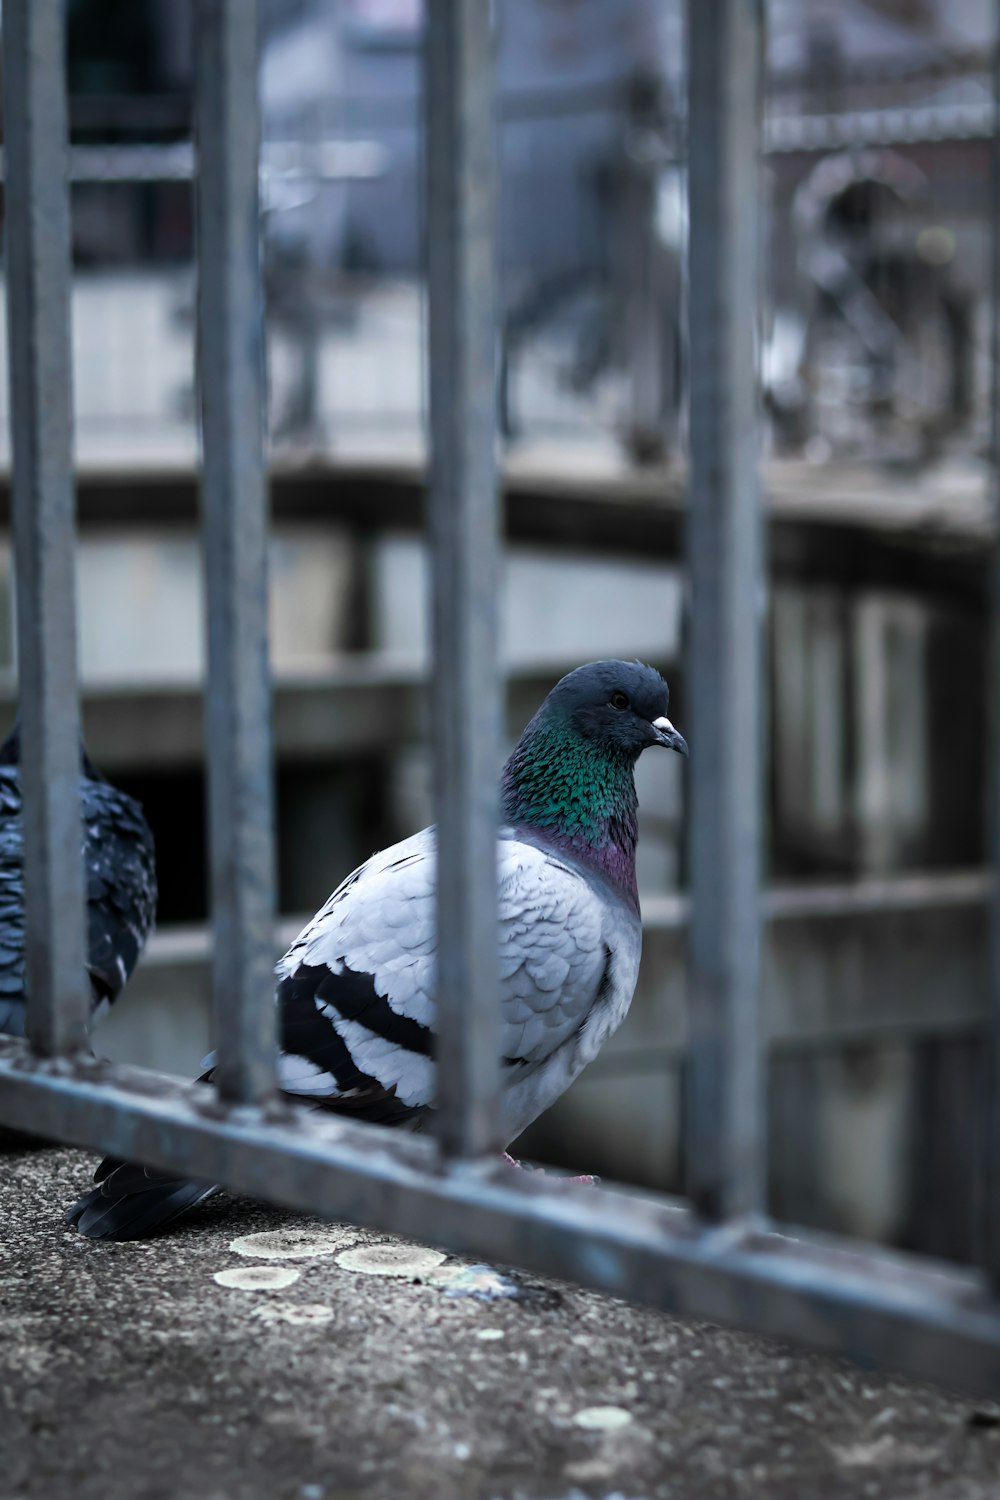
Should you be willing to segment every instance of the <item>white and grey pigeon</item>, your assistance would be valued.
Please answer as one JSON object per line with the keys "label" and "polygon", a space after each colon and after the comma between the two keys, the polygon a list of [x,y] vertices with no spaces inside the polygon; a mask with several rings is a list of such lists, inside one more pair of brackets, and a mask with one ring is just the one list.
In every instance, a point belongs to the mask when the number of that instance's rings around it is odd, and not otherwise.
{"label": "white and grey pigeon", "polygon": [[[135,968],[155,918],[157,891],[153,839],[139,803],[110,784],[95,768],[81,744],[79,783],[83,823],[82,833],[86,906],[86,961],[93,1011],[98,1011],[115,1000]],[[17,721],[0,748],[0,1034],[25,1035],[25,937],[20,729]]]}
{"label": "white and grey pigeon", "polygon": [[[667,718],[668,687],[657,671],[639,663],[605,661],[581,667],[561,680],[529,723],[502,771],[498,841],[499,1005],[502,1028],[502,1120],[504,1141],[511,1142],[561,1095],[621,1023],[632,999],[640,961],[641,929],[635,867],[638,816],[633,767],[641,751],[654,745],[687,753],[686,743]],[[435,1093],[435,833],[431,827],[372,857],[341,884],[278,963],[279,1083],[289,1096],[354,1118],[420,1129],[432,1110]],[[97,1186],[69,1210],[68,1220],[87,1236],[110,1239],[141,1238],[219,1189],[107,1158],[96,1171]]]}

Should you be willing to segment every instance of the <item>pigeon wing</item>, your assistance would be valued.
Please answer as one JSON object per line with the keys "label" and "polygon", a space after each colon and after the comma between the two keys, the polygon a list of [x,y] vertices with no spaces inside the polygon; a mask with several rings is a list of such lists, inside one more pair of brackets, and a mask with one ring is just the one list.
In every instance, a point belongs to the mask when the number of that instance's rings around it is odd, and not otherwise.
{"label": "pigeon wing", "polygon": [[[434,898],[436,863],[432,829],[375,856],[343,884],[295,942],[278,967],[281,1012],[307,998],[345,1048],[339,1057],[329,1050],[327,1077],[312,1080],[313,1087],[334,1093],[356,1084],[349,1069],[388,1090],[407,1109],[426,1109],[434,1098],[435,956]],[[580,1029],[600,992],[609,956],[604,937],[605,903],[578,871],[546,851],[512,838],[501,838],[498,847],[500,1045],[504,1062],[523,1071],[539,1067]],[[296,1055],[319,1063],[315,1046]]]}
{"label": "pigeon wing", "polygon": [[157,896],[153,839],[138,802],[104,781],[84,780],[81,784],[85,833],[85,872],[87,907],[88,967],[96,996],[114,1001],[134,969],[154,921]]}

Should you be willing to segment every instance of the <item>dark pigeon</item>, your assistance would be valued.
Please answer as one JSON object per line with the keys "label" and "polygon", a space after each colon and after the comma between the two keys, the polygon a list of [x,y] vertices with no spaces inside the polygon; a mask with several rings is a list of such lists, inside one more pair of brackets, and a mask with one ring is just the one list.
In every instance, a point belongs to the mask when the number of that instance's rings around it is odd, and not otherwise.
{"label": "dark pigeon", "polygon": [[[643,664],[608,661],[582,667],[559,682],[522,734],[502,773],[498,837],[499,989],[504,1074],[501,1106],[504,1140],[510,1143],[563,1092],[621,1023],[632,999],[640,960],[641,928],[635,869],[637,829],[634,764],[646,747],[688,750],[667,717],[668,689],[658,672]],[[427,829],[371,858],[337,889],[278,964],[279,1083],[285,1094],[309,1105],[377,1123],[420,1129],[432,1108],[435,1092],[435,833]],[[106,1160],[97,1171],[97,1186],[69,1211],[68,1220],[91,1238],[128,1239],[150,1233],[218,1189],[127,1164]]]}
{"label": "dark pigeon", "polygon": [[[157,894],[153,839],[139,803],[114,787],[98,772],[81,747],[80,787],[84,832],[83,843],[86,889],[87,965],[94,1012],[113,1002],[134,970],[154,920]],[[19,725],[15,726],[0,748],[0,1033],[21,1037],[25,1034],[25,942]]]}

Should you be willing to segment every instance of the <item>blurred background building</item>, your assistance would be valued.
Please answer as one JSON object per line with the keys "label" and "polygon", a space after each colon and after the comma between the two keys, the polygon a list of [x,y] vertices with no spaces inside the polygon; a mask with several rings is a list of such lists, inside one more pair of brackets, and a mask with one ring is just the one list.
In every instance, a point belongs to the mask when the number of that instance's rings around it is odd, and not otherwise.
{"label": "blurred background building", "polygon": [[[988,996],[985,906],[988,589],[994,531],[989,478],[993,18],[988,0],[769,0],[766,239],[760,339],[771,572],[769,922],[765,968],[773,1206],[783,1217],[961,1257],[969,1253],[978,1152],[974,1109]],[[421,684],[426,664],[426,568],[420,532],[425,398],[419,103],[420,0],[263,0],[263,215],[273,479],[272,612],[281,912],[289,934],[360,858],[430,819]],[[561,672],[594,656],[641,655],[667,672],[683,728],[685,356],[684,44],[681,6],[671,0],[497,0],[502,192],[499,382],[508,539],[503,624],[512,736]],[[158,840],[161,898],[159,937],[99,1044],[112,1054],[190,1074],[207,1046],[207,929],[200,693],[203,663],[194,402],[190,0],[67,0],[74,188],[74,347],[80,526],[80,636],[87,731],[94,759],[145,803]],[[684,1023],[685,838],[682,769],[640,765],[646,957],[634,1011],[617,1039],[523,1146],[526,1152],[642,1184],[677,1188]],[[12,582],[7,532],[0,539],[0,681],[14,704]],[[0,372],[0,464],[9,464],[7,366]]]}

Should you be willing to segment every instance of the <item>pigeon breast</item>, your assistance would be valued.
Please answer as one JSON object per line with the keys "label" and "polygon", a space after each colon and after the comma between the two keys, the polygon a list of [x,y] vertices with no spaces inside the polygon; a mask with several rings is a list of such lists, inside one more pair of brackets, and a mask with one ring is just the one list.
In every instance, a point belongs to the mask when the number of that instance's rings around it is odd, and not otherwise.
{"label": "pigeon breast", "polygon": [[[310,992],[316,1016],[312,1037],[303,1034],[292,1057],[284,1034],[283,1083],[291,1093],[301,1078],[303,1094],[315,1098],[324,1088],[315,1068],[328,1064],[326,1090],[331,1098],[375,1084],[408,1110],[421,1113],[432,1105],[435,1093],[436,969],[435,908],[436,846],[432,828],[373,857],[340,886],[279,962],[279,1005],[283,1012]],[[504,1130],[509,1141],[564,1090],[624,1015],[634,988],[639,958],[639,921],[611,887],[563,856],[505,830],[498,840],[498,1017],[503,1073]],[[344,1050],[335,1056],[327,1034],[332,1029]]]}

